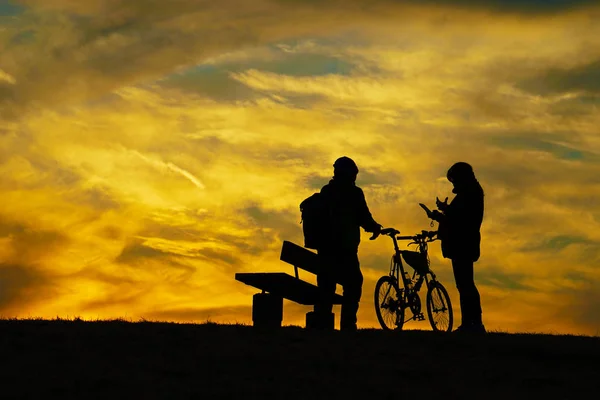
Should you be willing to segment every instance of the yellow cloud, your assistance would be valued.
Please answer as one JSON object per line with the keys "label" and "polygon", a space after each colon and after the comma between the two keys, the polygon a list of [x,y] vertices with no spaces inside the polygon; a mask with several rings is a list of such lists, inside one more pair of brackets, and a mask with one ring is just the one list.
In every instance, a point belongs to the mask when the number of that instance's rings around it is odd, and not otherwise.
{"label": "yellow cloud", "polygon": [[4,71],[0,69],[0,82],[5,82],[13,85],[17,83],[15,78],[9,74]]}
{"label": "yellow cloud", "polygon": [[[329,24],[330,14],[314,7],[270,3],[227,2],[222,10],[199,2],[182,1],[154,9],[142,7],[143,2],[45,2],[37,36],[0,54],[0,67],[15,81],[0,87],[0,109],[12,118],[0,131],[0,193],[4,203],[0,215],[0,271],[15,290],[0,300],[0,311],[6,316],[140,317],[249,322],[252,289],[232,279],[235,271],[293,271],[278,259],[282,239],[302,243],[298,203],[328,181],[335,158],[348,154],[360,164],[359,180],[376,220],[410,235],[430,226],[417,204],[452,195],[444,172],[455,160],[471,161],[487,193],[482,258],[475,268],[480,285],[486,326],[490,329],[594,333],[597,319],[569,316],[568,308],[592,309],[593,301],[581,303],[575,290],[592,290],[580,281],[599,281],[596,263],[600,261],[597,196],[598,114],[577,103],[578,116],[561,113],[563,103],[579,101],[578,94],[539,96],[515,87],[518,80],[543,67],[573,67],[597,58],[598,29],[580,12],[549,18],[495,16],[486,11],[404,8],[381,3],[362,14],[350,7]],[[258,93],[256,98],[230,103],[211,100],[198,93],[161,86],[164,75],[204,60],[214,69],[228,61],[248,65],[230,76]],[[357,67],[352,72],[305,76],[258,69],[252,61],[275,52],[264,43],[278,43],[284,54],[334,54]],[[371,242],[365,234],[360,251],[365,283],[359,317],[361,326],[377,326],[371,297],[376,279],[387,272],[391,245],[383,239]],[[458,313],[458,298],[448,260],[442,258],[437,244],[431,246],[432,266],[450,292]],[[306,309],[286,302],[285,323],[303,323]],[[360,33],[361,45],[334,33],[351,25]],[[93,17],[84,25],[60,13],[66,9]],[[25,15],[15,35],[33,24]],[[283,38],[310,36],[308,41],[281,42]]]}

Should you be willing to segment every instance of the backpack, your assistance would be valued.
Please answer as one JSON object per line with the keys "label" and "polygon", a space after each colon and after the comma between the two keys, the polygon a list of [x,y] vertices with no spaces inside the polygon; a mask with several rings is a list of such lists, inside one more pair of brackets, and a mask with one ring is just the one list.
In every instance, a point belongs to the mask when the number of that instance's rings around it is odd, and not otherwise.
{"label": "backpack", "polygon": [[301,224],[303,225],[304,243],[304,247],[317,250],[323,245],[326,238],[326,230],[328,226],[328,218],[327,207],[323,195],[320,193],[315,193],[300,203],[301,219]]}

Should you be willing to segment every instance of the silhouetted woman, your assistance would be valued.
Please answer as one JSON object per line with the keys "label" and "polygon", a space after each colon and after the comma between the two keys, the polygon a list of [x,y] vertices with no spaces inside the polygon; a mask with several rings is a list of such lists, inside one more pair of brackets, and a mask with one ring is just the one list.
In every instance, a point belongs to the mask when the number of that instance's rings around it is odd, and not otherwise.
{"label": "silhouetted woman", "polygon": [[463,162],[458,162],[447,171],[447,178],[454,186],[453,191],[456,195],[450,204],[437,200],[437,205],[441,212],[434,210],[430,216],[439,222],[438,236],[441,240],[442,253],[445,258],[451,259],[457,288],[459,292],[462,322],[457,331],[478,332],[486,332],[482,320],[482,312],[479,293],[474,282],[474,263],[480,258],[480,244],[481,240],[480,229],[483,220],[484,208],[484,192],[476,177],[470,164]]}

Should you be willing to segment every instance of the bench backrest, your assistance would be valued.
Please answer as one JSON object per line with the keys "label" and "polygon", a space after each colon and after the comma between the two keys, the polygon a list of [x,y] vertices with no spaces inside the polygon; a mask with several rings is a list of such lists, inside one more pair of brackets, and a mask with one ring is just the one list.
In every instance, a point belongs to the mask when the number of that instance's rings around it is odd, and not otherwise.
{"label": "bench backrest", "polygon": [[[294,266],[295,271],[295,275],[299,280],[298,268],[302,269],[316,275],[318,274],[320,266],[318,254],[312,251],[288,241],[284,241],[283,244],[280,259],[281,260]],[[335,277],[336,283],[341,285],[340,277]]]}
{"label": "bench backrest", "polygon": [[[317,275],[319,269],[318,258],[317,254],[305,248],[288,241],[284,241],[281,252],[280,260],[281,260],[292,265],[296,268],[299,268]],[[296,270],[296,278],[298,274]]]}

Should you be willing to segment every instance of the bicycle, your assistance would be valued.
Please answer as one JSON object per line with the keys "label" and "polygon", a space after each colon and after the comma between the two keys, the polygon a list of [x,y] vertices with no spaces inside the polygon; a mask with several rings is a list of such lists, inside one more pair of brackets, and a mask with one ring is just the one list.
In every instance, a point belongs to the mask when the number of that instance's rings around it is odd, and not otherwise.
{"label": "bicycle", "polygon": [[[424,320],[419,292],[424,281],[428,289],[426,302],[429,321],[434,331],[451,332],[453,323],[453,313],[450,298],[447,291],[430,268],[430,264],[428,256],[428,243],[436,241],[437,231],[424,231],[413,236],[397,236],[400,232],[393,228],[381,229],[380,235],[392,237],[395,252],[392,257],[390,270],[389,274],[380,278],[375,287],[375,306],[377,318],[383,329],[388,330],[402,330],[403,324],[412,320],[419,321]],[[398,246],[398,240],[412,240],[407,246],[418,245],[418,251],[400,250]],[[402,258],[414,270],[412,277],[404,268]],[[411,311],[412,317],[405,320],[406,308]],[[402,288],[398,285],[402,281]]]}

